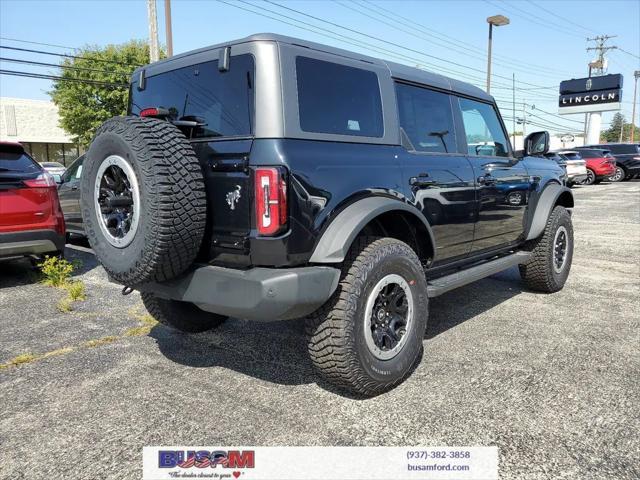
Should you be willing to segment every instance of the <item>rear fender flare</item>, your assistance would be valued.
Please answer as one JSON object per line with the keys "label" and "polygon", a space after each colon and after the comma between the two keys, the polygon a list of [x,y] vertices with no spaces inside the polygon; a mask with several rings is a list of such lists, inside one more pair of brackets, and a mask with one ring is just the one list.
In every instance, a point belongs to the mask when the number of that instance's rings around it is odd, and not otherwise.
{"label": "rear fender flare", "polygon": [[555,206],[559,204],[563,205],[567,208],[572,208],[574,204],[573,194],[569,188],[555,183],[551,183],[545,187],[541,194],[539,199],[536,204],[535,210],[527,233],[526,240],[531,240],[539,237],[543,232],[550,214]]}
{"label": "rear fender flare", "polygon": [[383,213],[395,210],[407,212],[419,219],[424,225],[429,235],[431,244],[435,253],[435,241],[431,227],[418,209],[401,201],[383,197],[369,197],[357,201],[341,211],[325,230],[315,248],[309,261],[311,263],[339,263],[345,260],[348,251],[356,237],[369,222]]}

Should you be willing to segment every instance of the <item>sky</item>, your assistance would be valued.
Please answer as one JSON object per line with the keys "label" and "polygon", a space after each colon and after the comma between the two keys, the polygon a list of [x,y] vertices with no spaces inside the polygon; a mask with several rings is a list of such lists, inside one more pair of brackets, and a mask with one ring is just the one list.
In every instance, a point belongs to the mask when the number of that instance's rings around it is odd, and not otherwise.
{"label": "sky", "polygon": [[[587,77],[588,63],[595,55],[585,49],[594,44],[585,39],[599,35],[617,35],[606,43],[620,48],[608,52],[608,73],[623,73],[623,113],[630,122],[633,96],[633,72],[640,69],[640,0],[581,0],[565,1],[543,0],[290,0],[171,0],[174,54],[262,32],[272,32],[306,39],[422,68],[485,87],[487,55],[488,16],[499,14],[509,17],[510,25],[494,28],[492,93],[497,99],[508,129],[512,131],[512,74],[516,82],[516,117],[522,117],[523,107],[528,119],[553,132],[582,132],[584,114],[557,116],[558,85],[563,79]],[[68,53],[79,46],[123,43],[131,39],[148,39],[147,0],[78,0],[72,1],[0,0],[0,45]],[[47,100],[51,82],[47,80],[0,75],[0,96]],[[0,57],[26,59],[56,64],[57,57],[0,49]],[[23,65],[0,60],[0,69],[57,74],[56,68]],[[165,44],[164,0],[157,0],[160,43]],[[613,112],[603,113],[603,128],[612,120]],[[54,45],[50,46],[23,43],[17,40]],[[528,124],[527,131],[542,129]],[[637,107],[636,124],[640,113]]]}

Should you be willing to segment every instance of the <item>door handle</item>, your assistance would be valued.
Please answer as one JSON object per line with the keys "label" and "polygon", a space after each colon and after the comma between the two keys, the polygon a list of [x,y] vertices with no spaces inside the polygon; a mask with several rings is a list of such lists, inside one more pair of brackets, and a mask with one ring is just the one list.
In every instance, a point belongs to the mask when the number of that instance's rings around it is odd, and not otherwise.
{"label": "door handle", "polygon": [[78,190],[79,186],[77,185],[73,185],[71,188],[71,190]]}
{"label": "door handle", "polygon": [[416,176],[410,178],[409,182],[412,187],[423,187],[432,186],[437,183],[434,179],[429,179],[429,173],[421,173]]}
{"label": "door handle", "polygon": [[497,181],[494,177],[489,174],[486,174],[486,175],[478,177],[477,182],[478,180],[478,184],[483,185],[494,185],[498,182]]}

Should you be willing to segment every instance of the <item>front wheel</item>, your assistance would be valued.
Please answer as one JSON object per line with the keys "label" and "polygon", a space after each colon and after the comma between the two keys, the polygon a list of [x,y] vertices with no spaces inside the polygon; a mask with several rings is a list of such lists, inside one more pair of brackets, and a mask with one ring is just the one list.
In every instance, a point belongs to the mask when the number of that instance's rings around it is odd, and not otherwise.
{"label": "front wheel", "polygon": [[609,177],[610,182],[618,182],[623,181],[626,177],[627,176],[625,171],[622,167],[618,166],[617,165],[614,174]]}
{"label": "front wheel", "polygon": [[308,348],[314,366],[325,379],[337,386],[359,395],[372,396],[391,389],[403,381],[420,358],[428,313],[427,286],[423,268],[415,252],[406,243],[390,238],[362,237],[356,241],[343,265],[341,280],[336,291],[326,304],[307,319]]}
{"label": "front wheel", "polygon": [[596,183],[596,176],[592,169],[587,169],[587,177],[582,183],[582,185],[592,185]]}
{"label": "front wheel", "polygon": [[556,292],[562,289],[568,277],[571,266],[574,247],[574,238],[571,217],[568,211],[563,206],[556,206],[549,217],[543,234],[538,238],[530,242],[527,246],[531,253],[531,257],[528,262],[520,266],[520,275],[530,289],[548,293]]}

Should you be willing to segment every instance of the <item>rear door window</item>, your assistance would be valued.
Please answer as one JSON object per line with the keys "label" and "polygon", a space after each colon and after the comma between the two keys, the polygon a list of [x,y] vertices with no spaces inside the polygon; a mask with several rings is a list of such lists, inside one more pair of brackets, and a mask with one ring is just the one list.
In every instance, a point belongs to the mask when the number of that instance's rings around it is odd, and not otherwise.
{"label": "rear door window", "polygon": [[494,107],[490,104],[464,98],[459,98],[459,103],[462,115],[465,131],[468,150],[468,154],[474,156],[488,156],[509,157],[509,152],[508,141],[504,130]]}
{"label": "rear door window", "polygon": [[223,72],[218,71],[218,61],[207,62],[173,70],[146,78],[145,90],[139,91],[137,87],[138,81],[132,82],[130,100],[130,110],[132,115],[138,115],[144,108],[159,107],[169,110],[173,119],[196,120],[205,123],[203,127],[194,129],[193,138],[232,136],[248,136],[252,134],[254,61],[252,55],[231,56],[229,71]]}
{"label": "rear door window", "polygon": [[409,149],[419,152],[447,153],[456,151],[454,123],[449,95],[428,89],[405,84],[397,83],[396,88],[400,125],[403,135],[410,142]]}
{"label": "rear door window", "polygon": [[308,132],[371,137],[383,137],[384,129],[380,89],[376,73],[367,70],[306,57],[298,56],[296,60],[296,72],[300,126],[301,130]]}

